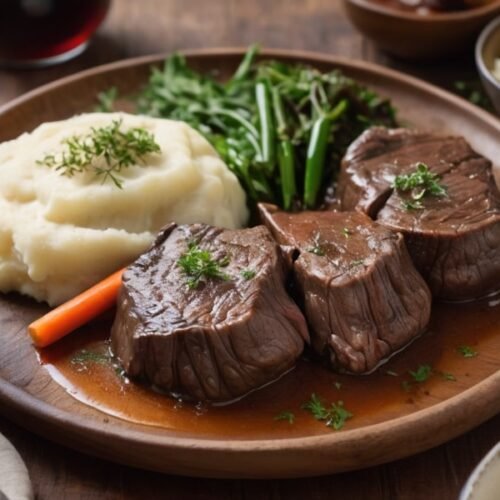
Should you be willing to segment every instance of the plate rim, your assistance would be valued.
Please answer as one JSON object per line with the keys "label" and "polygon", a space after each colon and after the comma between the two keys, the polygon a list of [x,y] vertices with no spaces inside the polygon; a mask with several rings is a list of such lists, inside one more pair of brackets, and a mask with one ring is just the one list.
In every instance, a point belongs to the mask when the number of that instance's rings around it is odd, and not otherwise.
{"label": "plate rim", "polygon": [[[397,440],[397,436],[408,436],[409,430],[413,435],[412,446],[398,451],[396,459],[436,446],[463,433],[485,421],[500,412],[500,374],[498,370],[482,381],[452,397],[411,414],[358,428],[318,435],[286,438],[254,439],[236,439],[174,435],[175,431],[163,429],[164,433],[147,432],[148,426],[124,421],[132,427],[124,436],[121,425],[115,427],[97,418],[92,419],[92,428],[88,426],[89,420],[86,416],[56,407],[8,381],[0,377],[0,401],[5,402],[0,407],[0,414],[21,416],[24,425],[36,433],[39,422],[58,427],[64,426],[64,433],[70,431],[77,435],[82,431],[96,440],[112,438],[116,442],[133,443],[164,451],[181,450],[193,450],[217,453],[262,454],[282,451],[303,452],[323,450],[331,451],[336,447],[346,447],[355,438],[359,440],[376,439],[381,443]],[[338,65],[358,70],[402,84],[432,95],[458,108],[500,132],[500,121],[494,116],[463,99],[420,79],[370,62],[303,50],[268,49],[260,51],[262,56],[331,65]],[[126,59],[90,68],[43,85],[22,95],[0,107],[0,116],[49,91],[65,87],[67,84],[111,71],[129,68],[136,66],[160,64],[170,53],[163,53]],[[246,48],[228,48],[192,49],[178,52],[188,57],[209,58],[241,56]],[[426,438],[426,434],[432,434],[432,430],[445,425],[449,427],[439,440]],[[466,422],[465,413],[471,414],[471,403],[480,416],[471,424]],[[82,446],[75,446],[56,436],[48,437],[82,451]],[[371,461],[372,465],[388,461],[375,459]],[[267,477],[261,474],[251,474],[244,477]],[[469,404],[467,412],[460,411],[464,404]],[[391,427],[391,438],[387,438],[387,426]],[[227,474],[217,477],[235,477],[235,473]],[[354,467],[341,467],[334,470],[348,470]],[[168,466],[165,470],[183,472]],[[101,455],[92,449],[91,454]],[[120,462],[120,456],[113,459]],[[199,473],[206,477],[211,474]]]}

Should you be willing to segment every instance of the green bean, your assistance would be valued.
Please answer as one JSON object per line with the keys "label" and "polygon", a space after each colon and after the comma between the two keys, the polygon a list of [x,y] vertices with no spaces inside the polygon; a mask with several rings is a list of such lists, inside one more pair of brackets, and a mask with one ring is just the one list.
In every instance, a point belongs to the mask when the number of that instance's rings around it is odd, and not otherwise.
{"label": "green bean", "polygon": [[256,55],[257,55],[260,50],[260,46],[257,44],[252,44],[246,52],[245,55],[237,69],[232,78],[231,81],[237,81],[245,79],[248,75]]}
{"label": "green bean", "polygon": [[295,152],[294,147],[290,140],[285,116],[285,112],[281,96],[277,87],[273,87],[271,92],[272,96],[274,115],[277,128],[277,133],[280,140],[278,147],[278,161],[280,172],[282,197],[283,201],[283,206],[287,211],[291,208],[293,200],[296,194],[295,166]]}
{"label": "green bean", "polygon": [[260,126],[260,133],[262,156],[261,160],[263,164],[265,164],[270,174],[274,170],[275,158],[275,131],[268,86],[266,82],[258,82],[255,87],[256,100]]}
{"label": "green bean", "polygon": [[288,140],[279,142],[278,159],[280,171],[283,204],[284,210],[289,210],[292,206],[293,201],[296,194],[295,169],[295,154],[293,144]]}
{"label": "green bean", "polygon": [[325,165],[325,161],[331,126],[331,120],[327,117],[323,116],[316,121],[313,126],[308,146],[305,174],[304,187],[304,202],[307,208],[313,208],[316,203],[316,199],[322,182]]}
{"label": "green bean", "polygon": [[347,110],[349,106],[349,101],[346,99],[342,99],[333,109],[332,111],[327,114],[327,116],[332,122],[338,120]]}

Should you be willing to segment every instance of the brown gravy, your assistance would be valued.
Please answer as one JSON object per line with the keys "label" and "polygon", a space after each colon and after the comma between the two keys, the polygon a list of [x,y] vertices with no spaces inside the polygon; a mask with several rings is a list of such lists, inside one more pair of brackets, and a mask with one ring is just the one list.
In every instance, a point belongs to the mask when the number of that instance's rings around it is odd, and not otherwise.
{"label": "brown gravy", "polygon": [[[111,316],[90,325],[40,354],[42,362],[55,380],[77,399],[108,414],[130,421],[169,429],[189,435],[249,439],[290,437],[312,435],[334,432],[301,407],[315,393],[326,403],[342,401],[354,417],[346,422],[345,429],[350,429],[403,416],[438,403],[455,395],[474,385],[500,369],[500,296],[478,302],[463,304],[435,304],[429,331],[371,375],[363,376],[340,375],[330,372],[319,364],[302,359],[295,368],[277,381],[235,402],[222,406],[198,405],[179,401],[124,378],[108,358],[108,340]],[[433,373],[425,382],[417,383],[409,373],[424,364],[432,365]],[[296,420],[291,424],[285,420],[275,420],[276,416],[285,410],[293,412]],[[468,346],[478,353],[474,357],[465,357],[456,350],[461,346]]]}

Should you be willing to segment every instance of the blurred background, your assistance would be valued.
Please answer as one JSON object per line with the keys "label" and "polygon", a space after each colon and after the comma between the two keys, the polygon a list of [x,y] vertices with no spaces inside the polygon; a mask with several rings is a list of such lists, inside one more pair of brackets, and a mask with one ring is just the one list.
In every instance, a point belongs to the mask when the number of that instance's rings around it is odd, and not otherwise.
{"label": "blurred background", "polygon": [[[213,0],[209,2],[197,0],[115,0],[111,5],[108,16],[93,38],[88,48],[76,58],[62,64],[35,70],[0,69],[0,104],[42,84],[89,67],[125,58],[154,53],[166,53],[181,49],[230,46],[246,46],[256,41],[269,48],[304,49],[371,61],[423,78],[446,88],[459,91],[477,102],[489,106],[478,91],[478,76],[474,60],[473,43],[461,54],[436,61],[409,62],[389,56],[355,29],[349,20],[342,0],[253,0],[249,2],[234,0]],[[408,34],[417,44],[425,42],[429,35],[418,27],[418,35]],[[389,33],[395,29],[398,23],[384,20],[378,30]],[[74,0],[65,3],[73,6],[72,14],[65,12],[66,19],[77,14],[84,16],[75,6],[82,2]],[[0,21],[6,39],[5,28],[9,23],[3,15]],[[101,8],[109,2],[97,1]],[[2,0],[7,4],[16,0]],[[452,27],[442,28],[448,32]]]}

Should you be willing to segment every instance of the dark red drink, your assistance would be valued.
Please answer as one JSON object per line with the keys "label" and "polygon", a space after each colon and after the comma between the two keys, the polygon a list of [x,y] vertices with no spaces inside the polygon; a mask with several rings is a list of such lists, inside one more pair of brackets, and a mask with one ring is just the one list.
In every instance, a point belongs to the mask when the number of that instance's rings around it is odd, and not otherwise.
{"label": "dark red drink", "polygon": [[27,64],[35,62],[47,62],[60,60],[75,54],[84,47],[87,41],[103,20],[109,8],[110,0],[0,0],[0,63],[12,63]]}

